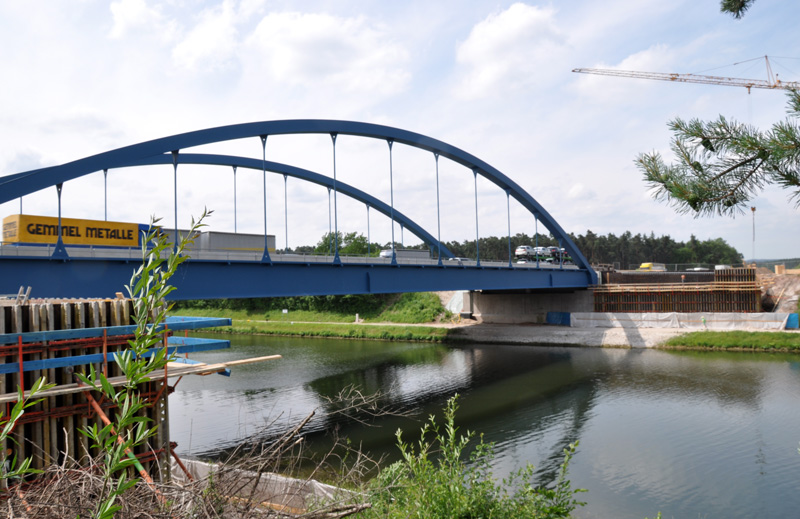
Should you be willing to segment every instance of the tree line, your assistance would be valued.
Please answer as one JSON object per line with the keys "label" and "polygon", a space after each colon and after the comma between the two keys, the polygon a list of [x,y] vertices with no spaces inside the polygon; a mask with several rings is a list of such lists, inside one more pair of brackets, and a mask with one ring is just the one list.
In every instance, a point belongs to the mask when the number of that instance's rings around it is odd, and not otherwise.
{"label": "tree line", "polygon": [[[653,233],[635,235],[627,231],[618,236],[614,234],[599,235],[587,229],[586,234],[568,235],[591,264],[618,264],[622,268],[645,262],[655,262],[669,264],[741,264],[743,255],[721,238],[698,240],[693,234],[687,242],[676,241],[668,235],[657,236]],[[481,238],[476,248],[476,240],[452,241],[443,243],[456,257],[476,258],[479,250],[481,260],[492,261],[508,261],[510,251],[512,258],[516,248],[521,245],[540,246],[560,246],[557,240],[549,234],[528,235],[523,232],[510,236]],[[304,246],[296,248],[294,252],[301,253],[327,254],[334,249],[337,238],[339,255],[366,255],[377,256],[381,249],[391,249],[391,244],[368,243],[364,236],[356,232],[345,233],[339,232],[338,236],[326,232],[315,246]],[[396,243],[395,248],[412,248],[425,249],[426,245],[404,246]],[[430,254],[435,258],[438,252],[435,248]]]}
{"label": "tree line", "polygon": [[[654,233],[633,235],[629,230],[618,236],[614,234],[599,235],[587,229],[586,234],[568,234],[591,264],[610,264],[619,263],[621,268],[626,268],[630,265],[646,262],[655,262],[671,264],[738,264],[742,262],[743,255],[721,238],[698,240],[693,234],[687,242],[676,241],[668,235],[656,237]],[[481,259],[490,260],[507,260],[509,256],[509,237],[480,238],[479,246]],[[560,246],[557,240],[549,234],[541,234],[534,236],[518,233],[510,238],[510,247],[512,256],[517,246],[523,245],[542,246]],[[445,244],[457,256],[476,258],[477,250],[474,239],[461,242],[452,241]]]}

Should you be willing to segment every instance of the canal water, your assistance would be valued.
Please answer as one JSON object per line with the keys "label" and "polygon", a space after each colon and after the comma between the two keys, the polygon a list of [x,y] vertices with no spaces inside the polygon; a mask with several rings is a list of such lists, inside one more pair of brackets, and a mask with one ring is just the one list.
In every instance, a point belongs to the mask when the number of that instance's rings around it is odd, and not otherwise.
{"label": "canal water", "polygon": [[[581,441],[569,470],[573,485],[590,490],[578,496],[588,503],[574,515],[583,518],[653,518],[659,510],[665,518],[711,518],[800,517],[800,412],[800,356],[738,353],[677,352],[537,346],[472,345],[455,347],[415,343],[230,336],[232,349],[192,355],[197,361],[214,362],[274,354],[284,355],[281,360],[235,367],[231,378],[216,375],[183,378],[170,398],[170,430],[179,452],[188,457],[214,457],[242,442],[262,441],[317,410],[309,426],[310,444],[324,449],[331,427],[377,457],[384,454],[396,460],[395,431],[401,426],[405,439],[413,439],[429,413],[439,413],[449,396],[459,393],[458,426],[484,434],[485,439],[496,443],[495,474],[499,479],[527,463],[535,464],[540,482],[551,481],[568,443]],[[329,400],[350,384],[364,392],[381,391],[385,404],[414,414],[408,418],[386,417],[371,426],[329,418]]]}

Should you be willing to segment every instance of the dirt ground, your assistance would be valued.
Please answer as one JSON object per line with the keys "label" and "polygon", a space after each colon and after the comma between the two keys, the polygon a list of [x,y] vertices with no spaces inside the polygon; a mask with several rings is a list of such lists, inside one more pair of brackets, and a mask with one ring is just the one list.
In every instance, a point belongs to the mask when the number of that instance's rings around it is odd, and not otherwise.
{"label": "dirt ground", "polygon": [[762,286],[762,304],[765,311],[772,311],[780,313],[794,313],[798,311],[798,298],[800,295],[800,276],[787,274],[779,275],[768,269],[764,268],[757,268],[757,280]]}

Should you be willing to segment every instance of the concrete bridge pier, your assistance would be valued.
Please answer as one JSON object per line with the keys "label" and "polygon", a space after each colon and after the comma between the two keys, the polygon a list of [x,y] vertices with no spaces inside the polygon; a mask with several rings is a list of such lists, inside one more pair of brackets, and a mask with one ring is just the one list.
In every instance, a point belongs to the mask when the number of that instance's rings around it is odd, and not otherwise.
{"label": "concrete bridge pier", "polygon": [[462,316],[469,315],[480,323],[517,324],[527,323],[544,324],[548,312],[592,312],[594,304],[592,290],[583,290],[556,292],[507,292],[473,291],[465,292],[463,305]]}

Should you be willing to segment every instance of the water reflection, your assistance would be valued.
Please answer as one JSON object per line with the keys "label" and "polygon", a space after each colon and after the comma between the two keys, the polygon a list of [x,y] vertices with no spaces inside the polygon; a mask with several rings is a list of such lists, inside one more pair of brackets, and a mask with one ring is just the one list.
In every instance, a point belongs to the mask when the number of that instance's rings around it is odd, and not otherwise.
{"label": "water reflection", "polygon": [[[796,453],[800,421],[795,409],[800,387],[800,370],[795,356],[509,346],[478,346],[451,348],[436,345],[330,340],[273,339],[260,337],[234,337],[235,347],[226,352],[209,352],[196,358],[211,361],[279,353],[285,356],[280,362],[238,367],[230,379],[216,376],[183,380],[171,398],[171,430],[182,454],[213,454],[242,442],[262,441],[316,409],[321,409],[309,426],[309,442],[323,450],[328,445],[327,431],[336,426],[338,433],[377,455],[397,456],[393,432],[400,426],[409,440],[429,414],[438,413],[452,393],[461,393],[458,421],[461,428],[479,431],[496,444],[495,472],[500,478],[527,463],[536,464],[541,482],[550,480],[562,459],[561,451],[569,442],[582,442],[570,471],[575,485],[591,489],[584,497],[590,504],[578,514],[583,517],[646,517],[662,511],[665,517],[719,517],[792,516],[800,458]],[[385,404],[414,412],[413,418],[384,417],[371,427],[328,415],[329,400],[350,384],[365,392],[381,391]]]}

